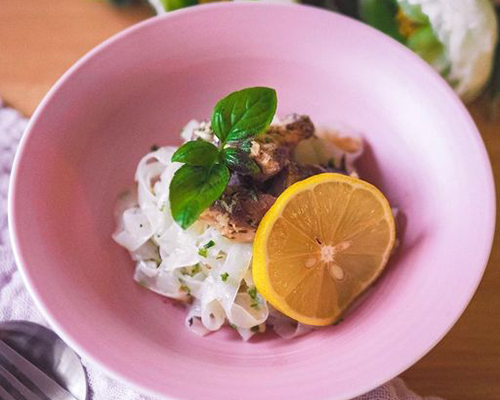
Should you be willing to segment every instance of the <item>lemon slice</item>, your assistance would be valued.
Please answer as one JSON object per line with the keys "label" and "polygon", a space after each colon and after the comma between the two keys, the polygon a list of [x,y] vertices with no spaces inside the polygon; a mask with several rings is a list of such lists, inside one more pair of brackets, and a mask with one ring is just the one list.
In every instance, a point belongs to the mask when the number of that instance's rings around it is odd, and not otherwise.
{"label": "lemon slice", "polygon": [[334,173],[326,173],[317,175],[294,184],[284,191],[264,217],[257,230],[253,248],[253,279],[258,290],[269,303],[286,315],[302,323],[321,326],[334,323],[355,299],[372,284],[384,269],[395,243],[395,225],[390,206],[384,195],[375,186],[356,178]]}

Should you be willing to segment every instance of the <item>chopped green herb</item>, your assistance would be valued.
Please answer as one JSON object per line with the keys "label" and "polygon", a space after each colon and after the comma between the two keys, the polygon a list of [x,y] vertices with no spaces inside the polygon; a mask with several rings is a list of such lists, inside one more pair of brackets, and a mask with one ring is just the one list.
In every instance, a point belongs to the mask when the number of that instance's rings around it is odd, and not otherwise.
{"label": "chopped green herb", "polygon": [[223,259],[224,257],[224,255],[222,254],[218,254],[216,257],[217,260]]}
{"label": "chopped green herb", "polygon": [[184,284],[180,286],[180,290],[186,292],[189,297],[191,295],[191,291],[189,287],[186,285]]}
{"label": "chopped green herb", "polygon": [[214,246],[215,246],[215,242],[212,240],[211,240],[203,246],[204,248],[208,249]]}
{"label": "chopped green herb", "polygon": [[253,286],[247,290],[247,292],[250,296],[252,299],[252,300],[256,301],[257,299],[257,290],[255,286]]}
{"label": "chopped green herb", "polygon": [[230,275],[226,272],[225,272],[220,275],[223,282],[226,282],[229,276]]}
{"label": "chopped green herb", "polygon": [[229,326],[234,329],[237,330],[237,326],[235,324],[229,323]]}
{"label": "chopped green herb", "polygon": [[201,267],[199,263],[198,263],[194,266],[193,266],[189,274],[191,276],[193,276],[200,272],[201,272]]}
{"label": "chopped green herb", "polygon": [[190,288],[186,285],[184,280],[182,278],[178,278],[179,283],[181,284],[180,289],[182,291],[186,292],[188,296],[191,296],[191,292]]}
{"label": "chopped green herb", "polygon": [[259,325],[258,325],[251,327],[250,331],[251,330],[253,332],[259,332],[260,330],[260,329]]}
{"label": "chopped green herb", "polygon": [[206,258],[208,254],[208,249],[214,246],[215,246],[215,242],[212,240],[208,241],[203,247],[199,249],[198,254],[201,256]]}
{"label": "chopped green herb", "polygon": [[161,263],[161,259],[152,258],[150,259],[144,260],[150,262],[155,262],[156,264],[157,269],[159,267]]}
{"label": "chopped green herb", "polygon": [[198,252],[199,255],[206,258],[208,254],[208,250],[207,249],[203,247],[204,248],[200,248]]}
{"label": "chopped green herb", "polygon": [[253,301],[252,302],[250,306],[251,307],[257,309],[259,308],[259,304],[257,296],[257,290],[255,286],[253,286],[247,290],[247,292]]}
{"label": "chopped green herb", "polygon": [[139,281],[139,283],[142,287],[147,288],[149,288],[148,284],[143,280]]}
{"label": "chopped green herb", "polygon": [[162,213],[166,211],[166,203],[163,203],[160,209],[160,213],[161,211]]}

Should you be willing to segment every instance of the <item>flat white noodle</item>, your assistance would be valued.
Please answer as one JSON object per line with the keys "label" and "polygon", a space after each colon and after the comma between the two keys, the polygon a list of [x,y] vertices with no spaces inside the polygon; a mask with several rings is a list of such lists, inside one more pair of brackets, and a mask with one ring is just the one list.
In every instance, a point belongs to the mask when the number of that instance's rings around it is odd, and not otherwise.
{"label": "flat white noodle", "polygon": [[202,302],[201,309],[201,319],[204,326],[208,329],[212,331],[219,330],[225,321],[225,315],[224,310],[218,301],[215,299],[207,303]]}
{"label": "flat white noodle", "polygon": [[140,208],[135,207],[125,210],[122,216],[121,223],[122,229],[115,233],[113,237],[115,241],[132,252],[136,250],[146,242],[150,238],[153,233],[153,230],[147,217]]}
{"label": "flat white noodle", "polygon": [[200,336],[203,336],[211,332],[203,324],[201,320],[201,306],[200,302],[196,300],[191,306],[186,316],[185,323],[186,327],[192,332]]}
{"label": "flat white noodle", "polygon": [[181,137],[185,142],[191,140],[191,139],[193,135],[193,131],[199,127],[200,123],[199,121],[193,119],[188,122],[183,128],[180,135]]}
{"label": "flat white noodle", "polygon": [[151,261],[156,263],[155,268],[160,260],[159,255],[158,248],[152,241],[148,241],[145,243],[132,253],[131,253],[133,260],[138,261]]}
{"label": "flat white noodle", "polygon": [[[231,323],[239,327],[249,329],[260,324],[265,322],[268,318],[269,312],[267,304],[263,298],[258,294],[258,301],[256,302],[252,299],[248,293],[239,293],[231,307],[230,313],[228,314],[228,318]],[[258,305],[255,307],[251,306],[253,305]]]}
{"label": "flat white noodle", "polygon": [[159,270],[153,262],[141,262],[143,261],[137,263],[134,275],[134,280],[154,292],[174,299],[185,300],[187,299],[187,293],[181,290],[182,283],[179,280],[180,275],[173,272]]}
{"label": "flat white noodle", "polygon": [[198,248],[196,245],[196,236],[192,234],[189,230],[185,231],[173,222],[160,237],[154,238],[160,247],[160,253],[162,260],[161,268],[167,270],[172,270],[183,267],[193,265],[199,262],[201,257],[198,253]]}
{"label": "flat white noodle", "polygon": [[272,326],[274,331],[281,337],[284,339],[290,339],[298,337],[310,332],[315,329],[315,327],[303,324],[296,321],[278,312],[276,309],[272,308],[269,315],[268,324]]}
{"label": "flat white noodle", "polygon": [[[211,269],[209,274],[205,280],[201,298],[202,316],[202,320],[204,324],[208,329],[213,330],[218,329],[222,323],[218,318],[219,312],[223,312],[224,318],[231,315],[232,309],[234,303],[243,278],[250,264],[252,253],[252,247],[250,244],[238,243],[229,248],[225,261],[220,267]],[[206,316],[212,314],[210,319]],[[227,276],[223,280],[222,276]]]}
{"label": "flat white noodle", "polygon": [[236,329],[239,334],[244,341],[248,341],[258,332],[255,332],[250,329],[237,327]]}

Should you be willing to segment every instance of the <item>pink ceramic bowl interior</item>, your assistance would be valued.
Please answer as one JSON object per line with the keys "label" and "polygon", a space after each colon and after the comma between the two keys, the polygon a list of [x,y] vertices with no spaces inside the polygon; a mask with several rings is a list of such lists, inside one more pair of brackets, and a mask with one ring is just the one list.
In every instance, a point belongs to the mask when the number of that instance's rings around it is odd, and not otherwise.
{"label": "pink ceramic bowl interior", "polygon": [[[402,372],[432,348],[459,318],[480,281],[490,250],[494,225],[494,191],[488,158],[478,132],[464,107],[442,80],[421,60],[391,39],[362,24],[333,13],[306,7],[248,3],[201,6],[152,19],[118,35],[83,58],[61,79],[39,107],[23,139],[15,165],[10,198],[10,221],[17,260],[31,293],[56,331],[83,356],[91,360],[113,375],[148,392],[172,399],[265,400],[346,399],[371,389]],[[345,125],[363,136],[369,147],[359,166],[361,176],[378,185],[401,211],[399,234],[402,244],[386,272],[366,300],[343,323],[288,342],[271,335],[244,344],[230,328],[200,339],[185,329],[183,308],[140,287],[132,281],[133,265],[127,253],[110,239],[114,228],[113,208],[119,193],[133,181],[135,166],[152,144],[166,145],[179,143],[179,130],[190,118],[207,118],[216,100],[236,89],[261,84],[278,89],[280,115],[294,111],[309,114],[319,127]]]}

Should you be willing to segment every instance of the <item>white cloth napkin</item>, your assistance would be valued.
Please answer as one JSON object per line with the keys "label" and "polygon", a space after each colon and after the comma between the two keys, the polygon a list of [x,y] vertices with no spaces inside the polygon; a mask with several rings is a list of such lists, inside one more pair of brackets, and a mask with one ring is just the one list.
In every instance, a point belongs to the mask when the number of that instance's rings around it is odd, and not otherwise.
{"label": "white cloth napkin", "polygon": [[[23,118],[19,113],[11,108],[5,107],[0,99],[0,321],[15,320],[28,320],[48,326],[33,302],[24,286],[19,272],[15,264],[10,246],[7,222],[7,196],[10,171],[16,148],[27,123],[27,119]],[[123,384],[108,377],[87,361],[83,360],[87,373],[89,386],[89,393],[88,400],[153,400],[152,398],[143,396]],[[433,397],[422,398],[409,390],[401,379],[397,378],[371,392],[359,397],[354,400],[441,400]]]}

